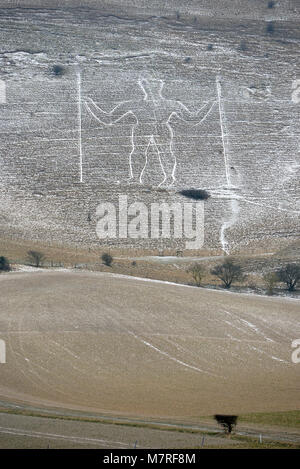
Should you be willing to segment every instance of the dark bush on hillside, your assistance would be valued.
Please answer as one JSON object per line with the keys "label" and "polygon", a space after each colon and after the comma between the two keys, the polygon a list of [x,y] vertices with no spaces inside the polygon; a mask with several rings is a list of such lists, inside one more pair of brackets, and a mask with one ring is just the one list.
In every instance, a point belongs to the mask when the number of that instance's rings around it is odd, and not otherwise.
{"label": "dark bush on hillside", "polygon": [[268,32],[266,33],[273,34],[275,30],[275,28],[274,23],[270,22],[267,25],[266,31]]}
{"label": "dark bush on hillside", "polygon": [[112,262],[113,262],[113,258],[110,254],[106,253],[103,253],[101,257],[101,258],[103,262],[106,266],[111,266]]}
{"label": "dark bush on hillside", "polygon": [[298,264],[287,264],[286,266],[277,271],[277,275],[279,280],[284,283],[286,283],[287,287],[289,291],[294,291],[298,282],[299,282],[300,278],[300,265]]}
{"label": "dark bush on hillside", "polygon": [[243,40],[240,44],[239,49],[241,51],[247,51],[247,43],[244,41]]}
{"label": "dark bush on hillside", "polygon": [[7,258],[3,256],[0,256],[0,272],[3,271],[1,272],[6,272],[11,270],[11,268],[9,262]]}
{"label": "dark bush on hillside", "polygon": [[234,427],[236,426],[237,422],[238,416],[232,415],[220,415],[218,414],[214,416],[215,420],[222,426],[226,434],[227,433],[229,435],[231,434]]}
{"label": "dark bush on hillside", "polygon": [[182,195],[188,198],[190,198],[196,200],[207,200],[210,196],[210,194],[205,190],[191,189],[188,189],[178,192]]}
{"label": "dark bush on hillside", "polygon": [[63,75],[64,75],[65,71],[64,67],[63,67],[60,65],[54,65],[52,68],[52,72],[55,76],[59,77]]}

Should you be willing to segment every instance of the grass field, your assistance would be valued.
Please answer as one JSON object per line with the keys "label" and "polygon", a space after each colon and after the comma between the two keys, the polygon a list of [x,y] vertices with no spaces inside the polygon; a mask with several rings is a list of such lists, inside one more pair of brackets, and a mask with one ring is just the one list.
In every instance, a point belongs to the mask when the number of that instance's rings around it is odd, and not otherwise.
{"label": "grass field", "polygon": [[278,412],[264,413],[254,413],[242,415],[239,417],[239,421],[242,422],[257,424],[264,425],[276,425],[284,427],[300,428],[300,411],[299,410],[295,411]]}
{"label": "grass field", "polygon": [[[300,449],[300,433],[287,433],[287,427],[280,427],[278,433],[270,432],[263,426],[249,428],[243,424],[239,423],[230,439],[218,429],[214,427],[204,429],[182,425],[124,420],[120,419],[105,419],[94,416],[74,416],[43,411],[22,410],[17,407],[13,409],[0,408],[0,448],[112,448],[152,447],[159,448],[184,448],[207,449],[211,448],[264,449]],[[299,412],[293,412],[295,419],[299,418]],[[288,420],[293,426],[296,421]],[[251,422],[251,413],[247,418]],[[241,415],[240,421],[245,421]],[[290,430],[295,431],[294,426]],[[287,412],[280,415],[291,413]]]}
{"label": "grass field", "polygon": [[299,323],[299,305],[298,300],[260,297],[253,295],[235,294],[111,275],[106,273],[74,272],[41,272],[35,273],[13,273],[0,276],[1,337],[7,341],[7,363],[1,366],[0,398],[58,407],[95,410],[111,415],[121,415],[184,419],[191,422],[198,417],[216,413],[241,413],[285,411],[299,409],[299,367],[291,361],[291,341],[300,336]]}

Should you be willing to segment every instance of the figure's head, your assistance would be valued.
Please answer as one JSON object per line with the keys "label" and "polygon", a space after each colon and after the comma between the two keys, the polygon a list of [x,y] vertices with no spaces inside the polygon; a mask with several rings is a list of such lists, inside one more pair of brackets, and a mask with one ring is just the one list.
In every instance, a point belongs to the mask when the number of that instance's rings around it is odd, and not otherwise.
{"label": "figure's head", "polygon": [[162,80],[148,79],[143,78],[139,80],[139,84],[143,91],[145,95],[145,99],[147,99],[147,97],[154,98],[160,98],[164,82]]}

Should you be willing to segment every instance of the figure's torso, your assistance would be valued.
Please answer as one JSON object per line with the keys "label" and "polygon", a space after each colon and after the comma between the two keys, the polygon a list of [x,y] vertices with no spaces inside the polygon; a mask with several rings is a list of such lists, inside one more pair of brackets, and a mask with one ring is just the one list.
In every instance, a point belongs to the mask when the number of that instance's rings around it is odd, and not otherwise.
{"label": "figure's torso", "polygon": [[155,100],[141,100],[143,101],[132,102],[132,107],[131,111],[135,116],[137,120],[137,125],[143,123],[167,124],[168,119],[174,110],[173,102],[165,99]]}

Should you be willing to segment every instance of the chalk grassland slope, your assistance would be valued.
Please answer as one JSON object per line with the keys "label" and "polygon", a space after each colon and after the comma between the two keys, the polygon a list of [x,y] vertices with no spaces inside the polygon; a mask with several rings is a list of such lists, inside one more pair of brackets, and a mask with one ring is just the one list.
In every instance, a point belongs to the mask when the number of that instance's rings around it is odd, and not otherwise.
{"label": "chalk grassland slope", "polygon": [[[231,250],[256,245],[282,244],[299,236],[299,105],[292,100],[292,86],[299,69],[299,19],[298,2],[282,2],[273,9],[267,8],[267,2],[205,2],[197,9],[198,2],[149,2],[127,2],[104,2],[96,10],[70,8],[77,5],[85,6],[83,2],[65,2],[59,5],[69,8],[42,8],[40,2],[18,2],[19,8],[5,8],[14,4],[1,2],[0,27],[0,78],[6,82],[6,102],[0,105],[1,132],[0,151],[0,171],[1,235],[22,239],[40,239],[46,242],[90,246],[98,243],[95,231],[95,209],[100,201],[118,202],[118,194],[128,194],[130,203],[137,200],[150,204],[153,200],[170,202],[184,200],[173,193],[160,194],[150,189],[161,182],[163,175],[156,149],[150,145],[143,188],[128,188],[124,182],[129,175],[129,155],[132,149],[131,135],[133,120],[125,118],[113,126],[101,125],[82,107],[81,136],[83,184],[79,184],[80,178],[78,96],[78,69],[81,74],[81,102],[90,97],[107,112],[123,101],[143,100],[144,95],[138,83],[141,76],[164,81],[163,95],[165,99],[179,101],[193,111],[217,99],[216,77],[220,75],[222,97],[222,130],[219,105],[215,104],[209,116],[198,126],[173,116],[171,120],[173,153],[177,162],[175,189],[198,187],[208,189],[212,196],[206,204],[205,221],[205,249],[221,249],[226,242]],[[122,245],[158,248],[158,242],[122,240]],[[274,21],[274,31],[267,33],[267,21]],[[61,73],[54,74],[56,64],[60,66]],[[180,240],[172,244],[180,248]],[[233,188],[228,190],[229,181]]]}
{"label": "chalk grassland slope", "polygon": [[273,8],[268,9],[268,1],[256,0],[222,0],[222,3],[218,0],[190,0],[186,3],[179,0],[165,0],[163,3],[159,0],[138,0],[100,0],[62,0],[0,0],[0,7],[13,9],[17,7],[37,9],[52,9],[56,8],[69,9],[88,8],[92,10],[100,10],[109,14],[136,15],[143,14],[168,15],[168,16],[180,14],[184,16],[193,14],[211,17],[253,19],[292,19],[299,11],[299,4],[297,0],[274,2]]}
{"label": "chalk grassland slope", "polygon": [[291,362],[291,342],[299,336],[299,301],[226,293],[99,273],[21,273],[0,275],[0,323],[1,337],[7,342],[7,363],[1,366],[0,399],[25,401],[30,404],[89,410],[110,414],[138,416],[191,418],[218,413],[240,413],[299,409],[299,366]]}

